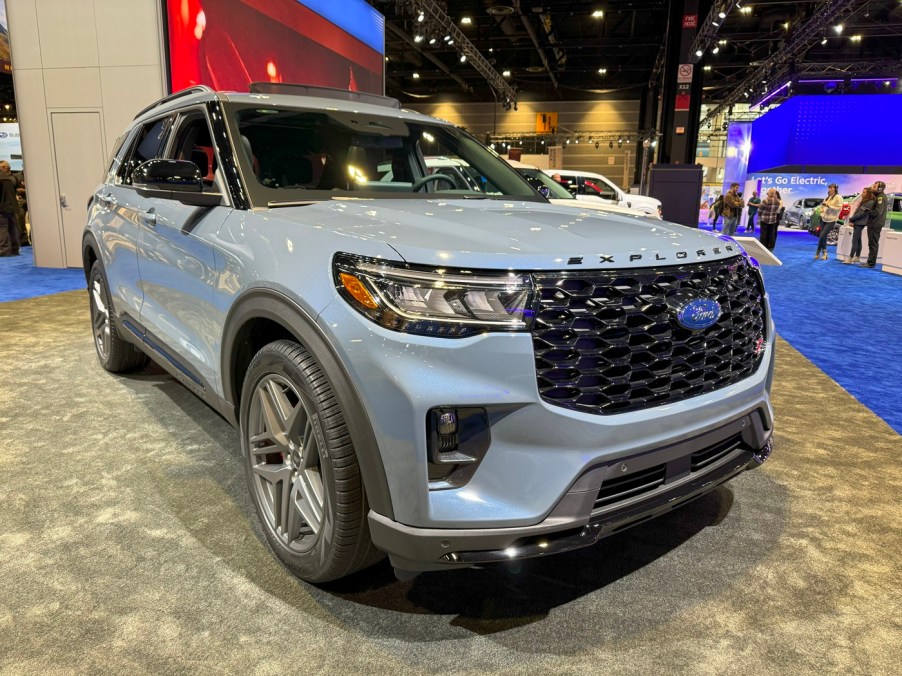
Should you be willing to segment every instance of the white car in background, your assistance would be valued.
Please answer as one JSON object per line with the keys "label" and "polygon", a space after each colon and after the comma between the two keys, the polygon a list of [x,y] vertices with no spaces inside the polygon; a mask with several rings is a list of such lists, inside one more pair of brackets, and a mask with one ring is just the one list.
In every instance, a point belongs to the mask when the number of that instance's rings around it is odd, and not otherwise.
{"label": "white car in background", "polygon": [[602,175],[593,172],[558,169],[547,169],[543,172],[551,176],[559,175],[563,186],[575,195],[577,199],[600,201],[606,204],[611,204],[634,209],[642,212],[649,217],[661,218],[662,210],[660,201],[648,196],[628,194]]}
{"label": "white car in background", "polygon": [[[542,170],[535,166],[514,160],[506,161],[530,182],[549,202],[556,205],[579,208],[583,208],[625,215],[648,217],[650,214],[639,210],[615,204],[610,204],[594,199],[580,199]],[[656,213],[654,217],[661,218]]]}

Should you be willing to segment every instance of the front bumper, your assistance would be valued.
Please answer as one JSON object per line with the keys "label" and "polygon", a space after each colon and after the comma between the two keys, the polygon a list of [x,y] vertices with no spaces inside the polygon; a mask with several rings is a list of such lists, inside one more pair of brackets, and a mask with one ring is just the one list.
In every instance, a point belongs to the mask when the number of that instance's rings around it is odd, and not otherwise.
{"label": "front bumper", "polygon": [[660,515],[708,492],[741,473],[764,463],[771,451],[771,433],[764,410],[756,410],[710,432],[654,450],[590,467],[575,481],[547,517],[536,525],[507,528],[420,528],[404,525],[371,511],[369,517],[371,535],[376,546],[389,554],[393,567],[406,571],[444,570],[487,563],[545,556],[591,545],[604,537]]}

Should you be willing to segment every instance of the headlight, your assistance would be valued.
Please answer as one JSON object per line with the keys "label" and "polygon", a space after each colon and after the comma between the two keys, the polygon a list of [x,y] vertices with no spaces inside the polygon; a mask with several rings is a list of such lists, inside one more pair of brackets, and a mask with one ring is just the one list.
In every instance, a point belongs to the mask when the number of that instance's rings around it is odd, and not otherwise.
{"label": "headlight", "polygon": [[484,273],[476,271],[421,268],[338,253],[333,260],[333,272],[337,290],[351,306],[375,322],[389,329],[411,333],[444,337],[465,337],[488,331],[526,331],[530,329],[534,315],[535,290],[530,276],[513,273]]}

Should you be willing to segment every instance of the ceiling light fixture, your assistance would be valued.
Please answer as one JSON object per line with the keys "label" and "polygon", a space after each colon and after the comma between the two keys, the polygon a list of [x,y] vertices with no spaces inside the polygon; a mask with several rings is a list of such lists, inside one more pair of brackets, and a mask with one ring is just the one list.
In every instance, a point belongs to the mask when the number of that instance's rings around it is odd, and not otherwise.
{"label": "ceiling light fixture", "polygon": [[752,10],[753,9],[749,6],[742,6],[744,7],[740,7],[740,12],[743,14],[750,14]]}
{"label": "ceiling light fixture", "polygon": [[425,18],[425,14],[422,12],[420,12],[417,17],[417,22],[423,22]]}
{"label": "ceiling light fixture", "polygon": [[700,49],[696,51],[695,54],[698,57],[702,57],[703,55],[703,51],[704,50]]}
{"label": "ceiling light fixture", "polygon": [[827,36],[823,37],[820,44],[822,45],[822,46],[827,44]]}
{"label": "ceiling light fixture", "polygon": [[462,54],[459,59],[461,63],[465,63],[467,60],[467,56]]}
{"label": "ceiling light fixture", "polygon": [[596,10],[591,13],[592,18],[599,19],[603,18],[604,14],[605,13],[601,10]]}
{"label": "ceiling light fixture", "polygon": [[712,66],[710,65],[705,65],[703,68],[704,71],[710,71],[712,70]]}
{"label": "ceiling light fixture", "polygon": [[850,38],[852,42],[859,42],[862,40],[862,36],[860,35],[853,35],[855,36],[851,36]]}
{"label": "ceiling light fixture", "polygon": [[423,41],[424,40],[424,36],[420,35],[415,35],[414,40],[417,43],[419,43]]}
{"label": "ceiling light fixture", "polygon": [[843,24],[837,24],[837,25],[833,27],[834,31],[838,34],[841,34],[844,28]]}
{"label": "ceiling light fixture", "polygon": [[603,67],[601,68],[599,68],[597,72],[603,75],[607,73],[607,69]]}
{"label": "ceiling light fixture", "polygon": [[724,19],[728,16],[727,15],[725,12],[721,11],[717,14],[720,19]]}
{"label": "ceiling light fixture", "polygon": [[419,79],[420,77],[419,73],[418,72],[414,72],[413,74],[412,72],[412,78],[415,79]]}
{"label": "ceiling light fixture", "polygon": [[712,54],[716,54],[719,53],[720,49],[720,47],[719,46],[715,46],[712,50]]}
{"label": "ceiling light fixture", "polygon": [[465,16],[461,18],[461,24],[464,25],[471,25],[472,23],[472,18],[468,16]]}
{"label": "ceiling light fixture", "polygon": [[502,76],[505,77],[510,77],[511,75],[511,71],[509,70],[505,70],[502,72]]}

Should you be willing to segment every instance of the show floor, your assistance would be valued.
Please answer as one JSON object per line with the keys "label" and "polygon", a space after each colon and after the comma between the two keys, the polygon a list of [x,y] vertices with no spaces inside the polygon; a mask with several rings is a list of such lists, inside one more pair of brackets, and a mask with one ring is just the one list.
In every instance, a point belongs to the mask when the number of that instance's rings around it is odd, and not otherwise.
{"label": "show floor", "polygon": [[779,341],[773,398],[777,422],[774,454],[763,467],[664,517],[619,534],[585,550],[511,566],[426,574],[406,583],[396,582],[386,562],[329,587],[315,587],[298,581],[281,567],[265,545],[248,498],[236,433],[205,405],[157,368],[122,378],[102,371],[94,355],[84,290],[0,304],[0,425],[4,439],[0,461],[0,674],[74,673],[506,673],[897,674],[902,657],[902,533],[899,505],[902,437],[783,340]]}

